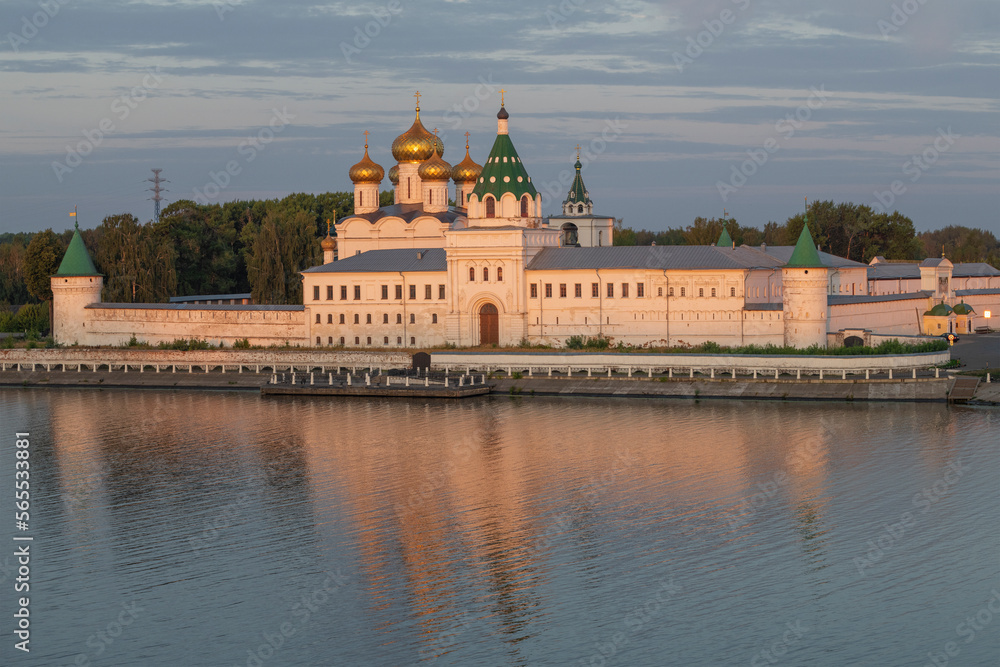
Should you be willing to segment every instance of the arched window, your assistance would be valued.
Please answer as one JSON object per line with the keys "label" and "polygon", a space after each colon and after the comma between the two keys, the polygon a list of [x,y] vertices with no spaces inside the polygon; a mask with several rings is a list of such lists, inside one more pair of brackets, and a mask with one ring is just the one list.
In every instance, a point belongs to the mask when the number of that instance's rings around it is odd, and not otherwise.
{"label": "arched window", "polygon": [[699,288],[699,291],[698,296],[700,297],[704,297],[704,288]]}
{"label": "arched window", "polygon": [[317,313],[315,318],[315,322],[316,324],[320,324],[321,322],[321,315],[318,313]]}
{"label": "arched window", "polygon": [[388,345],[389,344],[389,340],[388,336],[385,336],[384,339],[384,344]]}
{"label": "arched window", "polygon": [[332,314],[328,314],[327,322],[328,324],[332,324],[333,322],[333,318]]}
{"label": "arched window", "polygon": [[730,295],[731,297],[735,297],[736,295],[736,291],[735,287],[731,287],[730,291]]}
{"label": "arched window", "polygon": [[496,278],[498,282],[502,282],[503,280],[503,271],[501,267],[498,267],[496,272],[497,276],[497,278]]}
{"label": "arched window", "polygon": [[354,324],[359,324],[359,316],[360,315],[356,314],[354,316]]}
{"label": "arched window", "polygon": [[402,316],[401,314],[397,314],[396,321],[397,324],[402,324]]}
{"label": "arched window", "polygon": [[340,314],[339,319],[339,323],[341,324],[345,324],[345,316],[344,314]]}
{"label": "arched window", "polygon": [[384,314],[383,315],[383,324],[388,324],[389,322],[389,317],[387,313],[386,313]]}
{"label": "arched window", "polygon": [[438,322],[438,318],[437,314],[432,314],[432,324],[437,324]]}
{"label": "arched window", "polygon": [[488,267],[484,267],[483,270],[483,282],[488,282],[489,278],[489,271]]}
{"label": "arched window", "polygon": [[415,324],[415,316],[414,314],[410,314],[410,320],[409,318],[410,324]]}
{"label": "arched window", "polygon": [[528,217],[529,205],[529,196],[526,194],[521,197],[520,203],[521,213],[520,212],[521,217]]}
{"label": "arched window", "polygon": [[578,213],[582,214],[584,211],[584,206],[583,204],[579,204],[578,207]]}
{"label": "arched window", "polygon": [[685,297],[686,295],[686,289],[685,287],[681,287],[680,290],[680,295],[681,297]]}
{"label": "arched window", "polygon": [[487,218],[496,218],[496,200],[492,197],[489,196],[484,199],[486,215],[484,216]]}
{"label": "arched window", "polygon": [[345,345],[345,337],[340,337],[340,345],[343,346]]}
{"label": "arched window", "polygon": [[669,289],[669,296],[672,297],[674,296],[674,289],[675,288],[671,287]]}
{"label": "arched window", "polygon": [[716,297],[716,288],[712,288],[711,291],[711,295],[712,297]]}
{"label": "arched window", "polygon": [[469,281],[474,283],[475,279],[475,268],[470,266],[469,271]]}

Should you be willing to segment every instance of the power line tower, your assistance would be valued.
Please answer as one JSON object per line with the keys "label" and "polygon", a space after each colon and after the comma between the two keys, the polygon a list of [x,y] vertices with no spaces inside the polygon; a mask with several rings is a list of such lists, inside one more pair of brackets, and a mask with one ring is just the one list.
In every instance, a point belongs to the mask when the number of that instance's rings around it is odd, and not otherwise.
{"label": "power line tower", "polygon": [[150,198],[154,203],[154,217],[157,223],[160,219],[160,203],[163,198],[160,193],[169,191],[161,187],[161,183],[170,183],[165,179],[161,179],[160,174],[163,170],[162,168],[155,168],[151,170],[154,174],[153,178],[146,179],[147,182],[153,183],[153,187],[147,189],[155,194]]}

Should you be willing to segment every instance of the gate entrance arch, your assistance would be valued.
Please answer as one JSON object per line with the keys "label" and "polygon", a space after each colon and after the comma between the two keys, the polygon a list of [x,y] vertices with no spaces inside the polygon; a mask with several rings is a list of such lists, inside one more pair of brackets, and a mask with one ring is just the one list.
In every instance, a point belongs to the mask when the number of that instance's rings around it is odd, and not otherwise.
{"label": "gate entrance arch", "polygon": [[499,315],[497,307],[491,303],[486,303],[479,309],[479,319],[480,345],[499,345]]}

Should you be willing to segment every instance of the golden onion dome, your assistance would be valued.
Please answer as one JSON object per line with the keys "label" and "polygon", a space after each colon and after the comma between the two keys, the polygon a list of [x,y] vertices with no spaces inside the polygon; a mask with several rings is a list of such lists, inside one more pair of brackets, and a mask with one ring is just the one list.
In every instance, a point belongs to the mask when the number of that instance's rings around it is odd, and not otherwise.
{"label": "golden onion dome", "polygon": [[430,158],[421,164],[418,170],[418,175],[422,181],[446,181],[451,178],[452,170],[452,166],[448,163],[439,157],[438,153],[435,147]]}
{"label": "golden onion dome", "polygon": [[430,158],[436,147],[439,157],[444,155],[444,145],[441,139],[430,132],[422,125],[419,115],[419,106],[416,106],[416,119],[409,130],[395,139],[391,148],[393,157],[399,162],[422,162]]}
{"label": "golden onion dome", "polygon": [[457,183],[470,182],[474,182],[478,180],[482,172],[483,167],[472,160],[469,153],[469,143],[467,137],[466,154],[463,160],[452,168],[452,179]]}
{"label": "golden onion dome", "polygon": [[379,165],[370,159],[368,152],[368,145],[366,139],[364,156],[360,162],[352,166],[349,171],[349,176],[353,183],[358,184],[369,183],[380,184],[384,176],[384,169]]}
{"label": "golden onion dome", "polygon": [[389,169],[388,175],[390,182],[394,185],[398,185],[399,181],[399,169],[398,165],[394,165]]}
{"label": "golden onion dome", "polygon": [[321,247],[323,251],[335,250],[337,245],[336,240],[332,237],[328,235],[321,242]]}

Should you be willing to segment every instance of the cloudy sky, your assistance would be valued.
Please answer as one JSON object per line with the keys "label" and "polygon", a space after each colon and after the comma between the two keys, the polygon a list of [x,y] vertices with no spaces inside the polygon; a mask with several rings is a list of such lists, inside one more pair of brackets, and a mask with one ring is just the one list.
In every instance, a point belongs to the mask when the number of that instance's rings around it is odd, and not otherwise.
{"label": "cloudy sky", "polygon": [[346,170],[361,157],[365,130],[371,131],[371,157],[389,170],[390,143],[412,123],[415,90],[420,90],[424,125],[441,130],[449,162],[459,161],[469,131],[473,158],[482,164],[494,139],[501,87],[506,91],[512,138],[550,213],[558,211],[578,144],[584,148],[585,179],[599,213],[622,218],[632,227],[661,229],[728,212],[747,225],[783,220],[801,209],[804,197],[890,206],[913,218],[918,231],[959,223],[999,231],[1000,177],[1000,3],[995,0],[692,0],[667,1],[405,0],[332,2],[293,0],[3,0],[0,14],[0,231],[65,229],[74,204],[87,228],[113,213],[132,212],[143,221],[152,218],[151,168],[163,168],[167,202],[182,199],[221,201],[351,189]]}

